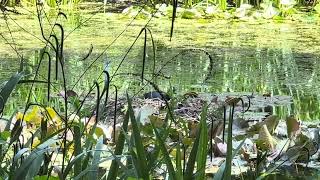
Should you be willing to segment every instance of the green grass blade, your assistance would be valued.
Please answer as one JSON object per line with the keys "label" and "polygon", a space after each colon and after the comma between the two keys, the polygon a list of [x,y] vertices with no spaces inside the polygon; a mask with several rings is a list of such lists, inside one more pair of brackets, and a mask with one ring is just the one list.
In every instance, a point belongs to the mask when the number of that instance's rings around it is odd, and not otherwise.
{"label": "green grass blade", "polygon": [[200,136],[197,159],[197,169],[198,175],[197,173],[196,179],[199,180],[205,179],[205,172],[207,156],[208,140],[208,133],[206,120],[207,118],[207,106],[208,105],[204,104],[204,107],[201,113],[200,124]]}
{"label": "green grass blade", "polygon": [[233,151],[232,144],[232,129],[233,121],[234,105],[231,107],[230,108],[229,117],[228,126],[228,130],[227,147],[226,164],[226,170],[225,168],[224,178],[227,180],[231,180],[231,176],[232,160],[233,159],[232,154],[232,149]]}
{"label": "green grass blade", "polygon": [[104,138],[100,137],[97,142],[93,156],[92,164],[91,167],[92,167],[90,172],[89,175],[89,179],[98,179],[98,173],[99,169],[98,168],[99,162],[101,158],[101,153],[103,149],[102,150],[103,146],[103,139]]}
{"label": "green grass blade", "polygon": [[[99,161],[98,161],[95,163],[91,164],[81,172],[78,176],[70,178],[71,179],[76,180],[80,179],[93,170],[94,168],[99,166],[99,164],[103,163],[103,162],[112,160],[115,158],[111,157],[106,157],[108,158],[100,158]],[[94,150],[92,151],[96,151],[98,150]],[[92,180],[94,179],[89,179]]]}
{"label": "green grass blade", "polygon": [[181,154],[181,150],[180,143],[178,143],[176,147],[176,176],[178,180],[183,179],[183,171],[181,162],[182,160]]}
{"label": "green grass blade", "polygon": [[37,174],[39,170],[43,160],[43,155],[44,153],[52,150],[51,148],[47,148],[51,145],[57,142],[58,142],[58,140],[50,139],[49,140],[41,144],[33,151],[31,153],[23,162],[20,166],[14,173],[14,180],[18,180],[29,179]]}
{"label": "green grass blade", "polygon": [[0,114],[3,110],[7,100],[17,84],[18,84],[19,80],[23,77],[23,73],[21,72],[22,73],[17,73],[10,78],[9,80],[4,86],[1,90],[0,93]]}
{"label": "green grass blade", "polygon": [[186,168],[185,172],[184,177],[185,180],[192,180],[193,178],[193,173],[196,161],[196,158],[198,150],[200,138],[200,134],[201,130],[198,131],[198,132],[192,148],[188,159]]}
{"label": "green grass blade", "polygon": [[[74,156],[79,156],[77,155],[81,154],[82,150],[81,145],[81,130],[79,125],[75,125],[74,128]],[[74,169],[74,175],[76,176],[81,173],[82,169],[82,157],[80,156],[79,160],[75,162]]]}
{"label": "green grass blade", "polygon": [[[121,155],[123,151],[125,140],[125,134],[123,133],[126,133],[128,128],[129,117],[129,113],[127,110],[127,114],[126,112],[123,123],[123,130],[125,131],[121,131],[117,142],[114,154],[117,155]],[[117,160],[113,160],[111,165],[107,179],[108,180],[112,180],[116,179],[119,167],[119,164]]]}
{"label": "green grass blade", "polygon": [[[88,152],[86,151],[87,152],[83,152],[74,157],[67,165],[64,172],[63,177],[66,178],[68,174],[72,169],[74,165],[76,166],[79,161],[81,165],[81,160],[83,156],[87,155]],[[80,173],[76,175],[75,173],[75,176],[78,176],[81,172],[80,170]],[[75,166],[74,168],[76,168]]]}
{"label": "green grass blade", "polygon": [[133,131],[132,133],[135,144],[136,149],[137,153],[137,164],[136,164],[138,172],[139,178],[147,179],[151,179],[149,177],[149,170],[146,163],[147,162],[146,153],[141,139],[140,132],[140,128],[139,130],[138,124],[135,118],[132,105],[131,99],[130,99],[128,94],[127,93],[128,105],[128,110],[132,125],[132,129]]}
{"label": "green grass blade", "polygon": [[16,114],[16,113],[15,111],[7,122],[4,130],[5,131],[9,131],[10,129],[10,128],[12,121]]}
{"label": "green grass blade", "polygon": [[[152,126],[154,130],[156,137],[156,139],[159,143],[160,148],[164,156],[164,159],[166,163],[167,169],[168,167],[169,179],[173,179],[176,180],[177,178],[175,173],[175,169],[174,168],[170,157],[164,142],[161,135],[159,133],[155,126],[152,123]],[[179,162],[181,163],[181,161]],[[181,166],[181,164],[179,165]]]}

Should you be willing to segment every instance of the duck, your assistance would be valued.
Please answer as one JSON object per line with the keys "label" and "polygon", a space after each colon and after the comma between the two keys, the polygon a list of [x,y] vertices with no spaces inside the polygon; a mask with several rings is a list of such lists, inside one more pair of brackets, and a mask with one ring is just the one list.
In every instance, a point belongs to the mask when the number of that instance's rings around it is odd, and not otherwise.
{"label": "duck", "polygon": [[147,99],[159,99],[169,101],[171,98],[168,94],[162,91],[150,91],[152,92],[148,92],[144,94],[144,98]]}

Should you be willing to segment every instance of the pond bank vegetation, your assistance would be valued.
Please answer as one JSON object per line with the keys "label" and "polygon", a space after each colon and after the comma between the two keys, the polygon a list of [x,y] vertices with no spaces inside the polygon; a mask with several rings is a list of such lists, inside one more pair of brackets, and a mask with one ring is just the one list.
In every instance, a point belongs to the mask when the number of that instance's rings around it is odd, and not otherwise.
{"label": "pond bank vegetation", "polygon": [[[46,45],[39,52],[35,71],[29,71],[24,58],[21,59],[19,71],[2,84],[0,94],[0,111],[2,116],[0,130],[0,179],[7,179],[123,179],[203,179],[207,178],[220,179],[264,179],[280,177],[292,178],[293,173],[297,177],[319,178],[319,122],[302,122],[297,118],[297,114],[287,114],[281,117],[275,111],[276,107],[293,104],[293,97],[284,95],[275,95],[271,93],[241,92],[204,93],[190,91],[184,94],[175,93],[175,87],[170,86],[165,93],[157,85],[157,79],[169,79],[162,69],[180,55],[200,51],[204,53],[209,60],[206,76],[200,78],[206,80],[213,75],[214,62],[209,52],[200,48],[186,49],[176,53],[172,59],[166,58],[160,68],[156,68],[156,49],[151,30],[145,25],[117,66],[111,70],[108,58],[104,59],[102,71],[97,72],[88,84],[89,88],[82,91],[75,86],[92,66],[88,65],[79,76],[71,76],[66,65],[65,40],[66,36],[64,26],[59,22],[53,22],[50,33],[44,34],[45,28],[42,23],[43,11],[37,8],[42,39]],[[138,38],[143,38],[141,62],[138,73],[123,73],[124,77],[131,75],[138,79],[138,92],[126,91],[125,96],[121,96],[114,79],[130,51],[133,50]],[[16,112],[9,114],[4,113],[17,88],[27,87],[26,100],[21,103],[23,107],[14,107]],[[181,17],[192,18],[199,12],[184,8]],[[85,62],[92,54],[93,46],[79,59]],[[140,13],[134,13],[134,7],[128,7],[124,13],[129,15],[133,13],[136,18]],[[240,19],[247,15],[248,7],[242,10],[233,10],[241,15]],[[226,8],[226,1],[218,4],[223,13]],[[64,13],[59,12],[57,18],[68,19]],[[183,6],[194,7],[199,5],[188,2]],[[147,87],[154,90],[141,96]],[[235,6],[249,7],[236,1]],[[264,5],[255,2],[256,9]],[[104,54],[104,50],[92,63]],[[154,6],[160,9],[164,5]],[[145,67],[148,59],[149,67]],[[169,6],[165,11],[171,11]],[[150,18],[147,13],[141,13]],[[275,4],[279,7],[285,5]],[[43,68],[45,73],[40,73]]]}

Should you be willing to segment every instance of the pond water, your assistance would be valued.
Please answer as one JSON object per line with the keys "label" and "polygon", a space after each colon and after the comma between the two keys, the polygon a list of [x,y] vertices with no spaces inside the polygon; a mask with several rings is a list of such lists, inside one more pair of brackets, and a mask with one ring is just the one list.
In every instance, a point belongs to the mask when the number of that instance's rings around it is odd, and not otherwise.
{"label": "pond water", "polygon": [[[320,41],[318,20],[312,16],[302,15],[301,21],[287,21],[277,22],[270,20],[259,20],[252,22],[245,22],[237,20],[193,20],[177,19],[172,42],[169,38],[171,22],[169,18],[153,18],[148,25],[152,33],[156,47],[156,71],[160,70],[168,78],[157,78],[156,83],[164,90],[174,87],[178,93],[193,91],[209,93],[236,92],[244,92],[258,94],[270,93],[274,95],[289,95],[293,97],[293,104],[274,108],[275,113],[283,117],[289,114],[294,114],[303,120],[320,120],[319,104],[320,100],[320,68],[319,57]],[[81,11],[68,13],[68,19],[59,18],[58,22],[63,24],[66,36],[64,45],[68,88],[74,87],[77,92],[86,91],[95,80],[102,80],[103,76],[98,78],[103,70],[105,61],[111,61],[110,70],[111,74],[117,73],[112,82],[123,92],[127,89],[137,93],[142,87],[139,77],[128,73],[141,74],[143,47],[143,34],[137,41],[122,63],[121,61],[148,19],[136,19],[130,24],[132,18],[119,14],[103,13],[99,11],[91,12]],[[3,16],[0,20],[0,32],[6,39],[0,37],[0,62],[1,82],[6,80],[19,69],[20,56],[26,59],[26,71],[31,74],[35,74],[35,68],[39,63],[39,50],[45,45],[42,40],[38,21],[36,15],[9,15],[7,27]],[[7,108],[8,112],[18,108],[16,103],[25,101],[27,88],[20,87],[15,93]],[[146,73],[151,73],[153,68],[153,58],[151,38],[148,33]],[[55,16],[50,16],[49,20],[43,20],[45,34],[49,34],[51,25],[55,20]],[[195,49],[205,49],[213,58],[213,65],[209,60],[207,55],[201,51],[187,51],[181,55],[175,56],[180,52],[190,48]],[[43,62],[38,79],[46,79],[47,62]],[[33,95],[38,98],[45,97],[44,87],[39,87]],[[89,51],[91,44],[94,48],[88,59],[80,61]],[[59,92],[63,87],[56,86],[52,91]],[[127,30],[114,42],[112,41],[125,29]],[[142,91],[150,91],[153,87],[147,86]],[[56,12],[48,12],[48,16],[56,14]],[[78,81],[84,72],[85,76]],[[117,70],[119,63],[121,67]]]}

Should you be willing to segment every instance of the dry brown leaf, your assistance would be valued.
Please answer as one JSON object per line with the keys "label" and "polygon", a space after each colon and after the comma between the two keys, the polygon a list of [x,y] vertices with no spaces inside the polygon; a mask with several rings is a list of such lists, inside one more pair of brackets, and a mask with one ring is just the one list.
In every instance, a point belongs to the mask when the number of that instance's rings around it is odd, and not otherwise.
{"label": "dry brown leaf", "polygon": [[299,134],[300,130],[301,130],[301,126],[299,120],[294,117],[296,116],[292,115],[291,115],[286,118],[287,132],[288,138],[290,138],[290,139],[294,137],[298,134]]}

